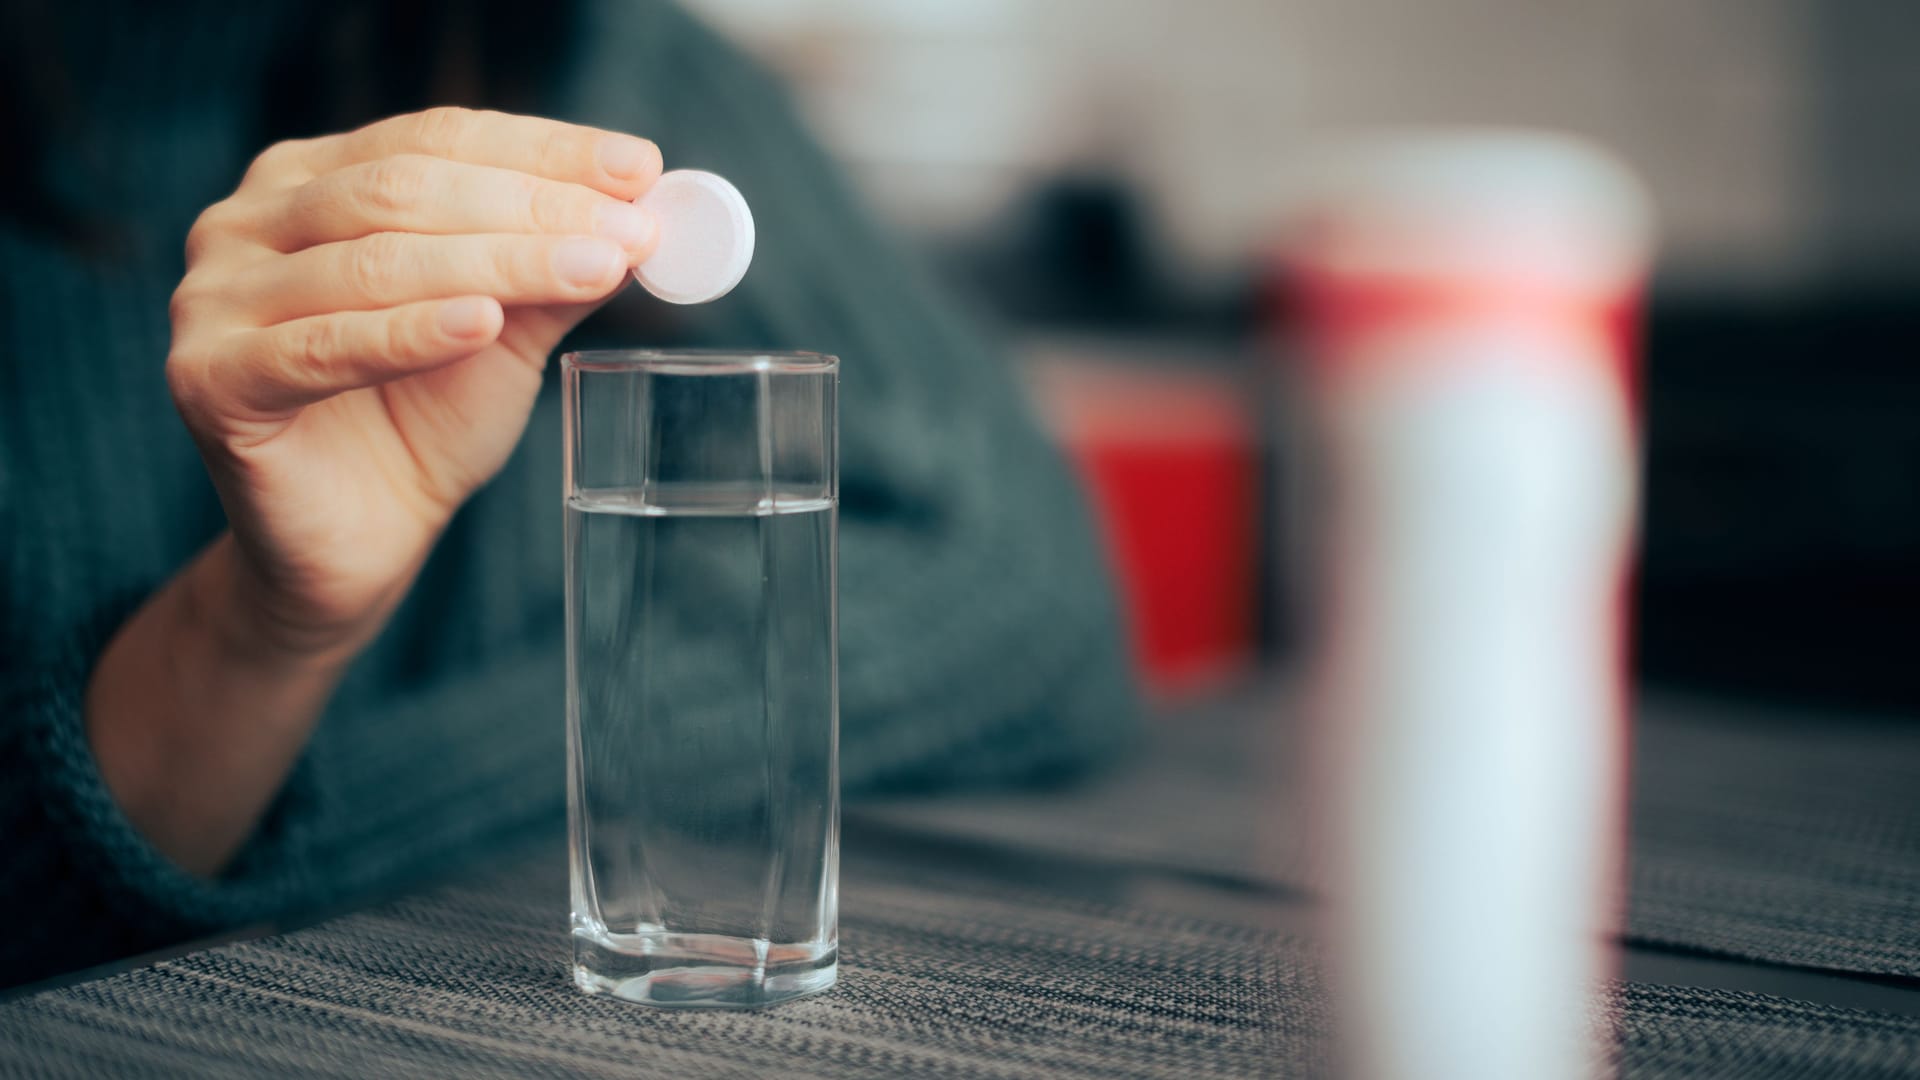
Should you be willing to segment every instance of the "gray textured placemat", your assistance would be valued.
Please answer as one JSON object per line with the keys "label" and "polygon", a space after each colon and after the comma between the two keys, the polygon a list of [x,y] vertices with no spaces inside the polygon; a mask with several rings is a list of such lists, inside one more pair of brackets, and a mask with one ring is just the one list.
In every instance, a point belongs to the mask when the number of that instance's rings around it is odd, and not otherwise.
{"label": "gray textured placemat", "polygon": [[[1303,1075],[1321,1071],[1326,1020],[1304,940],[1246,904],[1211,906],[1202,891],[1174,894],[1146,890],[1122,874],[1051,873],[1013,864],[982,869],[941,852],[873,851],[848,858],[842,984],[830,994],[757,1013],[665,1013],[576,992],[565,975],[563,866],[554,843],[473,883],[452,886],[282,936],[213,949],[0,1005],[0,1075],[390,1076],[961,1077],[1150,1077]],[[1920,1069],[1920,1020],[1805,1005],[1760,995],[1632,985],[1608,995],[1623,1077],[1898,1077]]]}
{"label": "gray textured placemat", "polygon": [[[1920,979],[1920,724],[1775,713],[1699,700],[1653,697],[1642,707],[1635,733],[1628,936],[1632,940],[1770,962]],[[1281,691],[1270,687],[1229,705],[1161,719],[1149,754],[1065,797],[1044,792],[890,801],[853,811],[943,835],[971,837],[1039,851],[1099,854],[1206,875],[1238,876],[1298,888],[1308,884],[1300,775],[1301,736]]]}
{"label": "gray textured placemat", "polygon": [[1667,703],[1640,726],[1636,770],[1629,931],[1634,938],[1768,961],[1905,977],[1920,977],[1920,723],[1820,723],[1813,717],[1775,716],[1699,703]]}

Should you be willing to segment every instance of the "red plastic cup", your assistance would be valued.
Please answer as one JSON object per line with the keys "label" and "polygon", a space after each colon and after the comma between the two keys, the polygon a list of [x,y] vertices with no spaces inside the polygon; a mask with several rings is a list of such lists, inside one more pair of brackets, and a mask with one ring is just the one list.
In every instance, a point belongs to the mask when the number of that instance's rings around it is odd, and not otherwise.
{"label": "red plastic cup", "polygon": [[1255,656],[1259,597],[1260,463],[1256,421],[1236,380],[1211,373],[1154,371],[1088,362],[1052,362],[1036,366],[1032,382],[1042,415],[1082,479],[1119,578],[1135,663],[1148,692],[1161,700],[1197,696],[1246,673]]}

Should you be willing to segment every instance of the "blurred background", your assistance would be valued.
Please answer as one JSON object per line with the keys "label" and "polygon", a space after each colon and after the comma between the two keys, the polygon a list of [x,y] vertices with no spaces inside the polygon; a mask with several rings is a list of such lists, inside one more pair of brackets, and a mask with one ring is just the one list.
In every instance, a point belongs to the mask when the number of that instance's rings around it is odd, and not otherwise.
{"label": "blurred background", "polygon": [[688,0],[689,5],[787,77],[813,126],[887,216],[1001,328],[1022,360],[1039,410],[1089,480],[1128,588],[1136,653],[1162,697],[1196,696],[1234,683],[1289,646],[1285,560],[1287,442],[1280,424],[1287,317],[1273,255],[1287,172],[1323,138],[1378,125],[1484,123],[1555,127],[1598,139],[1641,173],[1659,208],[1662,248],[1646,317],[1647,486],[1637,605],[1637,668],[1651,684],[1903,716],[1920,705],[1920,342],[1920,3],[1902,0],[1025,0]]}

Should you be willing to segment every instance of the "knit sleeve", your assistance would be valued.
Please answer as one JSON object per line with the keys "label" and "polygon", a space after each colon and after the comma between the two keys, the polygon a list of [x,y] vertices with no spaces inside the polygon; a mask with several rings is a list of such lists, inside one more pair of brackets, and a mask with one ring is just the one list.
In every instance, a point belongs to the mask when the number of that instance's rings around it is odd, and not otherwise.
{"label": "knit sleeve", "polygon": [[95,659],[140,598],[117,594],[67,628],[50,627],[30,640],[11,639],[0,683],[0,830],[6,838],[5,868],[0,877],[0,907],[15,930],[0,937],[0,983],[25,981],[267,917],[301,893],[302,835],[311,788],[304,769],[297,770],[250,841],[222,878],[212,881],[184,871],[150,845],[127,820],[99,775],[83,725],[83,695]]}

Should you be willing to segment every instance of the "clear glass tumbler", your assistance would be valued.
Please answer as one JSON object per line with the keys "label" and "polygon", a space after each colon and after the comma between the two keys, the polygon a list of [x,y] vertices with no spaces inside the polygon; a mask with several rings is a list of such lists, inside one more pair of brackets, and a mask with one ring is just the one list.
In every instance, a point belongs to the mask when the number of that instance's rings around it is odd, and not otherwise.
{"label": "clear glass tumbler", "polygon": [[566,452],[569,800],[574,978],[581,989],[660,1006],[758,1006],[827,989],[837,975],[838,778],[837,773],[837,359],[810,353],[595,351],[562,357]]}

